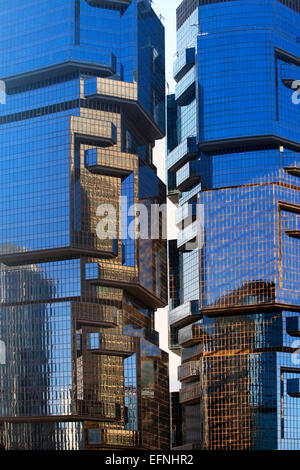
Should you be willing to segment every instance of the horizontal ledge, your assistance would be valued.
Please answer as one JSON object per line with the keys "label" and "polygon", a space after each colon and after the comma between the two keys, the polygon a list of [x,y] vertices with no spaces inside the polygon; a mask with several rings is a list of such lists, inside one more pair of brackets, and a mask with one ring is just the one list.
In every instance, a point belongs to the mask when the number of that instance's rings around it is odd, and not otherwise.
{"label": "horizontal ledge", "polygon": [[195,444],[196,443],[192,444],[186,444],[181,446],[177,446],[172,448],[173,452],[175,450],[183,451],[190,450],[202,450],[202,446],[199,442],[199,444]]}
{"label": "horizontal ledge", "polygon": [[173,67],[173,72],[174,80],[178,83],[196,63],[196,58],[195,47],[191,47],[186,49],[185,48],[184,55],[184,60],[183,60],[178,56],[177,60],[174,62]]}
{"label": "horizontal ledge", "polygon": [[86,134],[82,134],[75,132],[75,138],[81,142],[81,143],[93,145],[98,145],[102,147],[108,147],[113,146],[117,143],[116,142],[113,137],[106,137],[91,135]]}
{"label": "horizontal ledge", "polygon": [[114,422],[118,420],[115,418],[108,418],[104,416],[95,415],[91,416],[83,415],[77,415],[69,415],[63,416],[65,415],[51,416],[33,416],[11,417],[0,417],[0,423],[8,422],[9,423],[29,423],[50,422],[70,422],[93,421],[97,421]]}
{"label": "horizontal ledge", "polygon": [[297,79],[292,79],[282,78],[281,80],[285,87],[286,87],[293,90],[294,88],[293,89],[293,84],[296,80]]}
{"label": "horizontal ledge", "polygon": [[142,129],[142,134],[146,134],[148,138],[155,140],[159,140],[165,137],[165,132],[159,128],[151,116],[142,106],[137,100],[132,100],[124,98],[107,95],[105,94],[97,93],[93,95],[85,98],[88,101],[103,101],[111,103],[117,103],[121,105],[126,112],[129,117],[133,120],[136,126]]}
{"label": "horizontal ledge", "polygon": [[188,338],[190,339],[185,339],[181,341],[180,340],[180,345],[183,349],[191,347],[201,343],[202,341],[203,343],[203,339],[199,338]]}
{"label": "horizontal ledge", "polygon": [[180,94],[177,97],[175,92],[175,99],[178,106],[185,106],[189,104],[196,96],[196,84],[197,83],[193,82]]}
{"label": "horizontal ledge", "polygon": [[278,303],[274,302],[275,303],[270,303],[251,305],[245,305],[224,307],[220,307],[202,308],[202,314],[206,316],[210,316],[215,317],[228,315],[240,315],[244,312],[246,316],[250,313],[258,313],[262,311],[265,312],[271,312],[284,310],[295,311],[300,312],[300,306],[285,304]]}
{"label": "horizontal ledge", "polygon": [[182,318],[177,320],[176,321],[169,324],[170,327],[179,328],[181,328],[180,329],[193,323],[202,318],[202,312],[198,314],[189,314]]}
{"label": "horizontal ledge", "polygon": [[178,205],[179,203],[179,199],[181,195],[181,192],[178,190],[171,190],[167,193],[167,197],[173,204]]}
{"label": "horizontal ledge", "polygon": [[300,214],[300,205],[296,205],[296,204],[289,203],[282,201],[278,201],[278,206],[281,211],[286,211],[288,212]]}
{"label": "horizontal ledge", "polygon": [[[177,246],[177,250],[183,253],[189,253],[195,250],[197,248],[195,248],[197,239],[197,236],[191,238],[181,245],[179,246]],[[188,248],[188,244],[192,245]],[[191,246],[194,245],[195,245],[195,246]]]}
{"label": "horizontal ledge", "polygon": [[0,255],[0,262],[8,266],[16,266],[29,264],[42,262],[48,260],[71,259],[79,255],[92,257],[99,258],[111,259],[117,256],[115,253],[108,251],[84,248],[68,247],[60,248],[49,249],[34,251],[23,252],[8,254],[4,254]]}
{"label": "horizontal ledge", "polygon": [[285,232],[287,236],[292,237],[290,238],[300,239],[300,230],[290,230],[292,231],[287,231]]}
{"label": "horizontal ledge", "polygon": [[120,351],[116,350],[98,349],[88,349],[88,352],[97,355],[111,356],[124,357],[128,357],[134,354],[135,353],[132,349],[132,351]]}
{"label": "horizontal ledge", "polygon": [[182,349],[179,345],[169,345],[169,350],[178,356],[181,357]]}
{"label": "horizontal ledge", "polygon": [[88,320],[77,318],[76,317],[76,322],[78,325],[95,327],[106,328],[114,328],[118,326],[118,322],[117,321],[101,320]]}
{"label": "horizontal ledge", "polygon": [[300,177],[300,168],[296,167],[287,167],[283,169],[289,174],[297,177]]}
{"label": "horizontal ledge", "polygon": [[196,404],[200,403],[200,395],[199,397],[190,399],[180,399],[180,404],[189,405]]}
{"label": "horizontal ledge", "polygon": [[39,81],[46,80],[50,78],[61,76],[71,73],[75,71],[82,70],[99,73],[100,70],[107,78],[115,74],[114,66],[107,64],[100,64],[82,61],[68,61],[66,62],[59,63],[52,66],[34,70],[32,71],[3,78],[2,79],[6,84],[8,93],[11,88],[28,85],[26,84],[33,83]]}
{"label": "horizontal ledge", "polygon": [[94,174],[98,174],[116,177],[125,178],[131,174],[134,170],[130,170],[122,169],[114,167],[110,167],[96,164],[94,165],[86,165],[86,169],[90,172]]}
{"label": "horizontal ledge", "polygon": [[178,185],[177,184],[177,188],[181,193],[189,190],[194,186],[200,182],[201,182],[201,176],[199,175],[194,175],[196,176],[191,176]]}
{"label": "horizontal ledge", "polygon": [[140,284],[136,282],[129,282],[117,280],[97,279],[99,280],[94,280],[90,281],[92,284],[99,285],[106,287],[113,287],[123,289],[130,294],[134,296],[139,300],[145,305],[155,308],[163,308],[167,305],[167,301],[164,301],[158,298]]}
{"label": "horizontal ledge", "polygon": [[300,142],[297,142],[282,138],[278,136],[274,135],[264,135],[260,136],[250,136],[241,138],[229,139],[223,139],[212,141],[214,140],[199,143],[199,151],[206,151],[221,150],[231,148],[236,148],[251,145],[255,146],[262,145],[267,145],[271,144],[288,146],[297,151],[299,151],[300,146]]}
{"label": "horizontal ledge", "polygon": [[190,375],[182,377],[178,377],[178,380],[180,383],[187,384],[193,383],[199,380],[200,374]]}
{"label": "horizontal ledge", "polygon": [[94,7],[120,10],[121,12],[125,10],[132,2],[132,0],[86,0],[86,1],[90,6]]}
{"label": "horizontal ledge", "polygon": [[127,444],[117,443],[110,443],[102,442],[98,444],[92,444],[88,443],[87,445],[87,449],[91,448],[92,449],[96,449],[101,448],[101,450],[105,449],[114,451],[119,450],[124,450],[128,451],[128,449],[133,450],[150,450],[147,448],[145,448],[141,446],[137,446],[136,444],[125,443]]}

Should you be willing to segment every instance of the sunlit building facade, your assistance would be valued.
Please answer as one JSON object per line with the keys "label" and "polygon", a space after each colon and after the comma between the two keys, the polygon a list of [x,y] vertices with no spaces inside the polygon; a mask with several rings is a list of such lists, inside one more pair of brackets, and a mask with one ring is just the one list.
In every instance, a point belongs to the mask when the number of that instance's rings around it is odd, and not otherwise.
{"label": "sunlit building facade", "polygon": [[175,94],[168,97],[169,131],[167,164],[169,197],[177,205],[176,222],[180,230],[177,242],[172,241],[169,246],[170,282],[170,345],[183,359],[177,375],[182,384],[180,399],[183,409],[183,444],[185,448],[234,450],[271,449],[300,449],[300,363],[299,359],[300,309],[300,97],[298,92],[300,76],[300,2],[287,0],[242,0],[228,1],[184,0],[177,10],[177,57],[174,64]]}
{"label": "sunlit building facade", "polygon": [[[159,338],[154,326],[154,310],[167,304],[166,243],[160,235],[155,239],[129,236],[129,227],[136,234],[140,229],[131,206],[141,202],[147,206],[165,203],[166,192],[152,162],[152,151],[155,140],[163,138],[165,131],[165,84],[164,29],[147,0],[0,0],[0,77],[6,87],[6,103],[0,105],[0,267],[0,340],[5,346],[5,356],[0,365],[0,448],[9,450],[164,449],[169,448],[169,420],[168,355],[159,348]],[[108,224],[106,237],[99,237],[97,228],[106,214],[102,204],[114,206],[116,215],[116,231]],[[158,222],[163,226],[162,214]]]}

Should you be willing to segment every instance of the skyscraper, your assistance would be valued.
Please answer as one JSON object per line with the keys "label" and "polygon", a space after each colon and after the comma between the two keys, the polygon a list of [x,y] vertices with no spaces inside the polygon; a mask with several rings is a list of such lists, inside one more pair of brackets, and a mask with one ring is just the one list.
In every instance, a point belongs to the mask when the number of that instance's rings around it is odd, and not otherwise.
{"label": "skyscraper", "polygon": [[[161,236],[154,239],[128,235],[140,233],[132,206],[141,202],[146,206],[165,203],[165,187],[158,177],[152,161],[154,141],[163,137],[165,132],[165,85],[164,28],[153,11],[149,0],[0,0],[0,77],[6,88],[6,103],[0,105],[0,252],[1,274],[0,339],[5,348],[5,359],[0,365],[0,446],[5,449],[50,450],[101,449],[166,449],[169,445],[168,355],[159,349],[159,339],[154,327],[154,312],[167,303],[166,258],[166,243]],[[115,209],[116,223],[114,228],[105,218],[111,206]],[[106,226],[106,237],[99,236],[98,226]],[[160,214],[160,229],[165,220]]]}
{"label": "skyscraper", "polygon": [[300,449],[300,385],[299,350],[300,322],[300,106],[299,102],[300,74],[300,1],[278,0],[184,0],[177,10],[177,35],[178,53],[174,64],[175,94],[168,97],[169,132],[167,161],[169,196],[178,206],[176,220],[181,230],[175,250],[174,241],[170,245],[170,284],[171,304],[169,317],[171,345],[183,358],[178,373],[182,385],[179,398],[183,406],[184,446],[208,449],[240,450],[255,449]]}

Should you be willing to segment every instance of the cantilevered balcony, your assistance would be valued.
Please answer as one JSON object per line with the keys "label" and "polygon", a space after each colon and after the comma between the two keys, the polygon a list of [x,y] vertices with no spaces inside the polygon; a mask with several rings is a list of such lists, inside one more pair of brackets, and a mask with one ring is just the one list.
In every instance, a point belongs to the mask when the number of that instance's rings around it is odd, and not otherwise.
{"label": "cantilevered balcony", "polygon": [[119,421],[121,417],[121,409],[120,404],[116,403],[115,404],[108,402],[98,401],[97,397],[89,396],[88,399],[80,400],[75,400],[75,407],[74,415],[78,418],[82,418],[88,421],[92,420],[97,421],[112,422]]}
{"label": "cantilevered balcony", "polygon": [[293,238],[300,239],[300,230],[289,230],[285,232],[287,236],[290,236],[288,237]]}
{"label": "cantilevered balcony", "polygon": [[182,364],[178,369],[178,380],[181,382],[185,383],[190,382],[194,382],[199,378],[200,372],[200,361],[193,361]]}
{"label": "cantilevered balcony", "polygon": [[117,103],[122,107],[128,116],[135,124],[142,134],[151,140],[160,139],[164,137],[164,133],[155,122],[153,118],[144,108],[138,99],[138,87],[136,82],[126,82],[119,80],[106,79],[106,78],[93,77],[93,78],[85,80],[81,89],[82,97],[93,102],[98,102]]}
{"label": "cantilevered balcony", "polygon": [[124,178],[126,177],[137,168],[137,164],[138,160],[135,155],[127,154],[123,154],[119,152],[114,152],[106,149],[100,148],[96,148],[89,149],[85,151],[85,167],[92,173],[118,177]]}
{"label": "cantilevered balcony", "polygon": [[51,259],[52,261],[56,260],[73,258],[79,255],[87,256],[91,256],[95,258],[112,259],[118,255],[118,251],[117,240],[102,240],[97,237],[96,233],[84,232],[73,230],[71,233],[71,238],[69,246],[56,248],[52,248],[41,250],[35,250],[25,247],[20,248],[13,245],[3,245],[0,250],[0,262],[9,266],[16,266],[35,262],[38,263]]}
{"label": "cantilevered balcony", "polygon": [[280,73],[281,78],[282,82],[287,88],[294,89],[293,87],[293,83],[297,81],[299,78],[299,68],[300,67],[295,64],[285,62],[287,63],[281,64]]}
{"label": "cantilevered balcony", "polygon": [[169,170],[167,173],[168,183],[167,188],[168,186],[168,193],[167,195],[168,197],[175,205],[178,204],[179,199],[180,195],[180,191],[176,189],[176,173],[173,171]]}
{"label": "cantilevered balcony", "polygon": [[169,349],[176,354],[180,356],[181,356],[181,348],[178,341],[178,328],[176,327],[171,326],[170,328],[169,337]]}
{"label": "cantilevered balcony", "polygon": [[83,327],[92,326],[102,328],[114,328],[118,326],[119,320],[119,311],[116,307],[108,305],[96,305],[92,303],[80,302],[72,302],[72,314],[75,320],[76,320],[77,328],[80,329]]}
{"label": "cantilevered balcony", "polygon": [[185,106],[191,102],[195,98],[196,88],[196,69],[194,66],[176,86],[175,91],[175,100],[179,106]]}
{"label": "cantilevered balcony", "polygon": [[89,145],[93,145],[101,147],[107,147],[115,145],[117,142],[117,128],[113,122],[106,121],[102,121],[76,116],[71,116],[71,131],[74,133],[75,139],[81,143]]}
{"label": "cantilevered balcony", "polygon": [[174,171],[178,170],[181,166],[191,159],[196,159],[198,152],[198,148],[197,144],[196,137],[188,137],[176,147],[173,151],[168,154],[167,159],[167,169]]}
{"label": "cantilevered balcony", "polygon": [[195,52],[195,48],[187,48],[175,61],[173,66],[173,70],[174,78],[177,82],[181,80],[184,76],[195,64],[195,60],[196,56]]}
{"label": "cantilevered balcony", "polygon": [[284,169],[288,174],[293,176],[300,177],[300,167],[294,166],[290,166],[292,167],[285,167]]}
{"label": "cantilevered balcony", "polygon": [[197,239],[200,235],[199,231],[200,227],[197,220],[195,222],[190,225],[186,228],[180,231],[178,237],[177,242],[177,246],[180,251],[185,252],[189,252],[195,250],[199,244],[199,242],[197,245]]}
{"label": "cantilevered balcony", "polygon": [[125,336],[115,335],[108,335],[100,333],[90,333],[95,336],[93,336],[93,340],[91,341],[88,335],[87,349],[93,353],[101,355],[120,356],[127,357],[135,353],[137,350],[139,339],[138,337]]}
{"label": "cantilevered balcony", "polygon": [[194,222],[197,214],[197,203],[195,202],[190,202],[192,203],[187,203],[182,206],[178,207],[175,213],[175,224],[180,228],[181,228],[183,223],[187,223],[189,221]]}
{"label": "cantilevered balcony", "polygon": [[94,77],[84,81],[84,94],[85,98],[102,97],[109,97],[117,99],[132,100],[138,100],[138,92],[137,83],[124,82],[124,81],[108,79],[104,78]]}
{"label": "cantilevered balcony", "polygon": [[300,398],[300,379],[288,379],[287,382],[287,394],[292,397],[295,398]]}
{"label": "cantilevered balcony", "polygon": [[133,295],[142,302],[146,302],[155,309],[158,308],[163,308],[165,305],[165,300],[157,297],[155,293],[147,289],[140,281],[139,274],[135,268],[126,268],[123,266],[121,270],[119,266],[110,266],[112,267],[103,266],[97,263],[87,263],[94,266],[92,274],[85,278],[86,280],[91,282],[92,284],[123,289],[131,295]]}
{"label": "cantilevered balcony", "polygon": [[204,335],[203,331],[200,325],[191,324],[179,330],[179,333],[178,338],[180,346],[185,347],[191,347],[200,342]]}
{"label": "cantilevered balcony", "polygon": [[176,188],[182,192],[187,191],[199,182],[201,178],[200,176],[201,172],[201,161],[192,161],[187,163],[176,172]]}
{"label": "cantilevered balcony", "polygon": [[201,387],[199,381],[198,383],[194,383],[187,385],[183,388],[180,391],[180,403],[183,404],[194,404],[199,403],[200,398],[201,394]]}
{"label": "cantilevered balcony", "polygon": [[173,327],[181,328],[192,323],[193,323],[201,318],[201,314],[199,310],[199,300],[194,300],[181,305],[173,310],[169,311],[169,324]]}
{"label": "cantilevered balcony", "polygon": [[100,8],[105,8],[109,9],[120,10],[121,12],[125,11],[132,2],[132,0],[86,0],[87,3],[92,6]]}
{"label": "cantilevered balcony", "polygon": [[300,335],[300,317],[287,317],[286,320],[286,330],[289,335],[295,337],[299,337]]}
{"label": "cantilevered balcony", "polygon": [[139,443],[139,435],[138,431],[125,430],[119,429],[101,429],[101,446],[112,446],[115,448],[124,447],[138,447]]}

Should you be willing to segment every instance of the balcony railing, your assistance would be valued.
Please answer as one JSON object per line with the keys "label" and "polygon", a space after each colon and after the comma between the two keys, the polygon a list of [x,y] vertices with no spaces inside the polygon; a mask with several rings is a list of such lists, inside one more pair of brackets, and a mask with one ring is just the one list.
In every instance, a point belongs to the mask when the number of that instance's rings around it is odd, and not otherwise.
{"label": "balcony railing", "polygon": [[198,325],[192,324],[194,325],[189,325],[181,329],[178,336],[179,344],[183,347],[189,347],[194,345],[200,342],[203,337],[204,334],[202,329],[200,325]]}
{"label": "balcony railing", "polygon": [[201,387],[200,382],[196,383],[193,383],[189,385],[187,385],[183,388],[180,391],[180,403],[185,404],[189,403],[191,404],[199,402],[201,394]]}
{"label": "balcony railing", "polygon": [[202,355],[204,351],[204,346],[203,342],[201,342],[190,348],[186,348],[182,349],[182,355],[181,353],[182,361],[187,361],[192,360],[196,358],[196,356]]}
{"label": "balcony railing", "polygon": [[182,192],[187,191],[200,181],[201,169],[201,161],[193,161],[187,163],[181,168],[177,171],[176,176],[176,188]]}
{"label": "balcony railing", "polygon": [[173,151],[168,154],[167,159],[167,166],[168,170],[172,169],[173,171],[177,170],[185,163],[189,160],[196,157],[198,152],[198,148],[196,140],[196,137],[188,137],[176,147]]}
{"label": "balcony railing", "polygon": [[201,314],[199,310],[199,301],[195,300],[196,301],[191,301],[181,305],[173,310],[169,311],[169,324],[173,327],[181,328],[185,326],[195,322],[196,320],[201,318]]}
{"label": "balcony railing", "polygon": [[187,363],[186,363],[179,366],[178,371],[178,380],[181,382],[195,381],[200,374],[200,361],[192,361]]}

